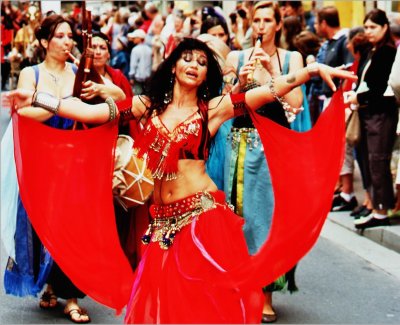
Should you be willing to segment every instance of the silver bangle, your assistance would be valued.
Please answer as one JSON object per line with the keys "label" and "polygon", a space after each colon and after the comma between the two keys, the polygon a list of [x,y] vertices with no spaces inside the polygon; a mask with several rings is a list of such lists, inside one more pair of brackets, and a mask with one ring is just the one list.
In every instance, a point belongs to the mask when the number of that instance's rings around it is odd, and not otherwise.
{"label": "silver bangle", "polygon": [[108,97],[105,101],[107,104],[109,108],[109,120],[107,121],[111,121],[115,119],[116,118],[117,108],[117,107],[114,100],[110,97]]}
{"label": "silver bangle", "polygon": [[277,93],[275,89],[275,81],[274,77],[271,77],[271,79],[268,85],[271,93],[275,99],[276,100],[281,104],[285,112],[285,116],[286,116],[288,122],[291,123],[296,119],[296,114],[291,111],[291,107],[290,104],[285,101],[283,97],[280,97]]}
{"label": "silver bangle", "polygon": [[40,107],[54,114],[55,115],[57,115],[61,101],[57,98],[56,98],[49,94],[42,92],[38,92],[34,98],[33,102],[32,103],[33,106]]}
{"label": "silver bangle", "polygon": [[319,75],[319,64],[316,62],[312,62],[314,63],[307,64],[306,69],[307,67],[307,71],[310,77],[311,78]]}

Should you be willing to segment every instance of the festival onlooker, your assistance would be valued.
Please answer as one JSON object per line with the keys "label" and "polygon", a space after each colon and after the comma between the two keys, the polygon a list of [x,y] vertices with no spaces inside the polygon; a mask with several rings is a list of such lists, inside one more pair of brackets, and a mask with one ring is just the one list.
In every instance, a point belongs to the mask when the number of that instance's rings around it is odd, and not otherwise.
{"label": "festival onlooker", "polygon": [[161,34],[163,29],[165,26],[164,20],[162,16],[158,14],[158,16],[154,18],[145,39],[145,43],[152,48],[152,71],[155,71],[161,63],[163,61],[165,49],[165,44],[162,40]]}
{"label": "festival onlooker", "polygon": [[[360,167],[362,182],[363,180],[363,187],[365,190],[365,197],[362,204],[353,210],[349,215],[356,218],[356,219],[367,216],[371,213],[373,208],[371,199],[365,181],[363,162],[358,153],[357,147],[346,143],[344,165],[342,169],[341,174],[344,172],[346,163],[347,161],[347,165],[351,167],[351,172],[353,172],[353,166],[354,154],[352,149],[355,149],[355,156]],[[362,27],[355,27],[349,31],[349,40],[347,46],[355,59],[351,68],[354,73],[357,73],[360,61],[364,61],[367,57],[372,47]],[[346,108],[346,112],[352,108],[356,109],[356,106],[350,104],[350,108]],[[350,86],[347,90],[352,90],[356,87]],[[346,118],[348,118],[350,114],[346,114]]]}
{"label": "festival onlooker", "polygon": [[[324,57],[322,58],[322,62],[332,67],[344,66],[349,67],[354,60],[347,47],[347,41],[348,29],[342,29],[340,26],[340,22],[338,10],[332,6],[327,6],[318,11],[315,23],[317,34],[322,37],[326,37],[327,40],[321,48],[320,51],[324,51]],[[340,175],[340,183],[342,187],[341,191],[333,198],[332,211],[350,211],[357,207],[358,203],[353,190],[353,179],[352,174]],[[325,97],[324,102],[324,108],[329,103],[332,95],[332,92],[326,84],[322,82],[322,95]]]}
{"label": "festival onlooker", "polygon": [[300,23],[303,29],[305,27],[305,23],[304,12],[302,4],[302,1],[278,1],[278,2],[280,6],[281,14],[283,18],[290,17],[295,17]]}
{"label": "festival onlooker", "polygon": [[143,23],[142,24],[139,28],[143,30],[146,34],[153,20],[157,15],[158,14],[158,10],[154,3],[152,2],[147,2],[144,7],[143,11],[141,13],[143,19]]}
{"label": "festival onlooker", "polygon": [[389,82],[389,83],[396,97],[400,100],[400,73],[398,73],[400,70],[400,43],[397,48],[397,52],[394,63],[393,62],[392,71],[390,75]]}
{"label": "festival onlooker", "polygon": [[177,46],[181,41],[185,35],[184,34],[184,27],[185,17],[183,13],[183,11],[175,11],[174,16],[174,29],[172,33],[169,36],[166,43],[165,50],[165,57],[167,58],[170,54]]}
{"label": "festival onlooker", "polygon": [[295,16],[288,16],[283,19],[283,32],[284,40],[286,44],[286,49],[290,51],[297,51],[297,49],[295,45],[294,44],[294,38],[298,35],[300,34],[303,29],[302,25],[298,18]]}
{"label": "festival onlooker", "polygon": [[208,16],[202,23],[201,25],[200,34],[204,34],[205,33],[210,34],[216,37],[221,39],[224,43],[230,46],[230,35],[228,27],[225,21],[220,18],[216,16]]}
{"label": "festival onlooker", "polygon": [[[317,35],[310,31],[304,30],[294,38],[293,43],[294,47],[300,52],[303,58],[303,64],[305,65],[314,62],[317,55],[321,46],[320,40]],[[311,123],[313,126],[317,120],[320,113],[320,109],[318,96],[310,90],[318,88],[320,84],[320,79],[315,78],[311,78],[305,85],[306,89],[305,91],[310,113]]]}
{"label": "festival onlooker", "polygon": [[126,78],[129,78],[130,60],[130,58],[128,52],[128,41],[127,37],[123,36],[119,36],[115,54],[111,61],[111,65],[114,69],[118,69],[122,71]]}
{"label": "festival onlooker", "polygon": [[231,29],[234,36],[232,42],[233,47],[238,50],[244,49],[252,47],[252,34],[250,26],[250,22],[248,10],[244,4],[243,4],[238,7],[236,11],[230,14],[231,25]]}
{"label": "festival onlooker", "polygon": [[389,77],[396,54],[396,48],[392,38],[388,19],[385,12],[379,9],[373,9],[364,17],[364,25],[365,33],[373,47],[367,58],[360,63],[358,85],[357,90],[348,94],[348,102],[359,106],[359,113],[361,125],[361,139],[358,145],[358,151],[363,162],[365,183],[372,200],[374,210],[372,214],[366,217],[355,220],[356,229],[362,229],[384,225],[389,225],[388,210],[394,207],[395,201],[390,164],[391,156],[396,136],[396,128],[398,120],[398,107],[392,91],[388,84]]}
{"label": "festival onlooker", "polygon": [[[360,60],[365,60],[371,48],[371,46],[364,32],[363,27],[355,27],[349,30],[347,48],[354,57],[354,61],[349,70],[357,74]],[[342,184],[342,192],[347,193],[353,192],[354,156],[355,144],[346,141],[344,159],[342,168],[339,175],[346,180]],[[357,218],[368,216],[372,211],[372,203],[368,191],[366,191],[364,200],[361,206],[356,207],[350,214],[350,216]],[[342,88],[345,93],[348,91],[352,90],[356,87],[356,83],[350,81],[342,83]],[[351,104],[346,104],[345,113],[346,124],[351,114],[352,110],[356,110],[357,106]],[[365,178],[363,175],[364,169],[362,160],[358,158],[358,163],[360,167],[364,188],[366,189]],[[356,152],[356,157],[359,158],[359,156]]]}
{"label": "festival onlooker", "polygon": [[111,41],[111,57],[113,57],[116,53],[118,45],[118,37],[127,35],[129,29],[128,20],[128,14],[121,9],[121,8],[115,12],[113,17],[110,17],[108,21],[107,26],[100,30],[109,37]]}
{"label": "festival onlooker", "polygon": [[136,45],[131,52],[130,63],[129,78],[135,95],[142,94],[147,80],[150,77],[152,69],[152,49],[145,43],[146,33],[142,29],[138,29],[133,32],[128,34],[128,37],[133,40]]}
{"label": "festival onlooker", "polygon": [[[319,10],[315,21],[315,25],[318,36],[326,38],[326,48],[324,48],[325,54],[321,62],[332,67],[337,67],[343,65],[347,67],[350,66],[354,59],[346,47],[348,30],[345,28],[341,28],[339,14],[338,10],[332,6],[328,6]],[[326,83],[322,83],[322,92],[328,100],[324,102],[325,107],[332,95],[332,92]]]}
{"label": "festival onlooker", "polygon": [[11,50],[11,47],[13,35],[13,29],[5,22],[6,18],[3,14],[2,10],[1,17],[1,32],[0,30],[1,44],[0,56],[1,64],[1,89],[4,90],[10,74],[11,68],[10,63],[5,58]]}
{"label": "festival onlooker", "polygon": [[[391,73],[389,79],[389,85],[391,86],[392,90],[398,101],[400,101],[400,73],[399,75],[400,67],[400,42],[397,46],[397,53],[393,64]],[[400,215],[400,160],[399,158],[398,163],[395,183],[396,189],[396,203],[394,208],[389,215]],[[396,134],[400,135],[400,123],[398,123]],[[400,25],[396,25],[397,29],[399,29]],[[392,31],[395,28],[391,28]]]}

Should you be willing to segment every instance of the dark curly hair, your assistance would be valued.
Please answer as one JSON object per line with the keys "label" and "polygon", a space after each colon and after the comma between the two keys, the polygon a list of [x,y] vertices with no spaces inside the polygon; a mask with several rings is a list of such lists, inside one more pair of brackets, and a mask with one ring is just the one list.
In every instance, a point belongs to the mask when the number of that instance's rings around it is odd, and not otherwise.
{"label": "dark curly hair", "polygon": [[[151,102],[151,106],[148,112],[149,116],[156,109],[160,115],[168,106],[164,102],[165,94],[169,91],[170,81],[173,76],[172,70],[176,65],[177,61],[181,58],[183,52],[197,50],[204,52],[207,58],[207,72],[205,82],[198,87],[197,96],[200,101],[207,101],[211,98],[218,96],[221,92],[223,79],[222,72],[215,54],[205,43],[199,40],[191,38],[184,38],[172,52],[167,59],[161,63],[149,81],[146,93]],[[208,88],[208,95],[205,99],[201,96],[204,92]]]}

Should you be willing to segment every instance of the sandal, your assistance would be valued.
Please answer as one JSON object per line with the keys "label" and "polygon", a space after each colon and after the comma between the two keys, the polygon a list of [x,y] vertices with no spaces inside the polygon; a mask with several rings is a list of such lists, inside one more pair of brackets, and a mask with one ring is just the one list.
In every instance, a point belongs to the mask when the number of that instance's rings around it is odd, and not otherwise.
{"label": "sandal", "polygon": [[270,314],[262,313],[262,316],[261,323],[265,324],[266,323],[273,323],[277,321],[277,315],[274,309],[272,309],[272,314]]}
{"label": "sandal", "polygon": [[[89,323],[91,320],[87,313],[85,309],[79,308],[73,307],[75,308],[72,308],[68,311],[64,310],[64,313],[69,320],[75,323]],[[87,317],[87,319],[82,319],[82,317]]]}
{"label": "sandal", "polygon": [[39,307],[43,309],[54,309],[58,304],[57,297],[55,294],[51,292],[45,291],[40,298]]}

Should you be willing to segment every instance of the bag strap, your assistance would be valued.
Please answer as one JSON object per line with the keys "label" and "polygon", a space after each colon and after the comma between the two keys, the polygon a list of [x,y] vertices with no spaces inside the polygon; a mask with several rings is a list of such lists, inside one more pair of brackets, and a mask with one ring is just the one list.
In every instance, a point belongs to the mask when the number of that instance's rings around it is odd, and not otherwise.
{"label": "bag strap", "polygon": [[361,84],[364,80],[366,73],[371,64],[371,59],[369,59],[364,68],[362,72],[362,73],[359,84]]}

